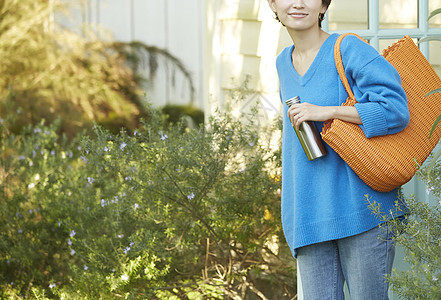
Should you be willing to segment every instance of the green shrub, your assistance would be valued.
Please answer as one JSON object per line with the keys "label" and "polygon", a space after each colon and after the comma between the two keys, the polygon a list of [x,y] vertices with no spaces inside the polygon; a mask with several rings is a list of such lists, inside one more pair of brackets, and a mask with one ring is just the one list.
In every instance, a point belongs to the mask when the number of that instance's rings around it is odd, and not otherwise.
{"label": "green shrub", "polygon": [[203,111],[197,108],[192,105],[177,105],[167,104],[162,108],[162,112],[168,117],[166,122],[175,124],[181,121],[183,118],[188,117],[189,119],[184,121],[186,122],[185,126],[191,128],[196,126],[197,127],[203,124],[205,120],[205,115]]}
{"label": "green shrub", "polygon": [[426,182],[427,186],[426,192],[433,195],[436,203],[428,203],[422,202],[413,197],[405,200],[410,211],[405,223],[396,223],[395,226],[400,233],[396,238],[397,244],[401,246],[404,250],[405,255],[404,259],[408,264],[408,269],[402,270],[394,270],[390,280],[392,290],[403,299],[441,299],[441,259],[440,255],[441,251],[441,174],[440,163],[437,163],[435,169],[422,168],[417,175]]}
{"label": "green shrub", "polygon": [[254,299],[252,295],[259,295],[261,299],[286,296],[292,298],[296,290],[295,272],[290,253],[283,239],[279,214],[280,156],[266,141],[266,136],[257,132],[252,124],[245,125],[224,115],[211,119],[207,125],[195,130],[181,130],[178,124],[165,131],[162,125],[163,116],[158,111],[134,133],[122,132],[115,136],[97,125],[92,136],[83,135],[72,141],[57,135],[57,124],[28,126],[19,136],[9,132],[7,120],[1,120],[0,163],[0,296],[49,299],[118,299]]}
{"label": "green shrub", "polygon": [[[397,206],[397,210],[405,209],[407,213],[403,219],[394,219],[388,223],[391,224],[395,234],[395,241],[404,251],[404,259],[407,264],[406,268],[399,270],[394,268],[391,275],[388,278],[393,292],[402,299],[407,299],[411,300],[418,299],[441,299],[441,256],[440,258],[441,249],[441,162],[436,162],[435,167],[424,167],[418,170],[417,175],[421,179],[427,184],[426,192],[432,196],[435,201],[428,202],[423,202],[412,195],[406,198],[406,208]],[[390,219],[390,214],[395,212],[385,212],[381,211],[381,207],[375,203],[372,203],[371,207],[376,214],[385,219]]]}

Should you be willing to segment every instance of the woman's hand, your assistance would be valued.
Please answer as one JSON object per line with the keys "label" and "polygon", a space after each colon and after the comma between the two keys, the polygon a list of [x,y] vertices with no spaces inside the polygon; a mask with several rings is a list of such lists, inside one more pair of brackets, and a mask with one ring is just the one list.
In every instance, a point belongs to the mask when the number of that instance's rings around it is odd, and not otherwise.
{"label": "woman's hand", "polygon": [[319,106],[311,104],[306,102],[301,103],[293,104],[289,109],[287,114],[292,124],[295,128],[299,129],[302,122],[307,121],[325,121],[336,118],[341,120],[358,124],[362,124],[361,120],[357,111],[355,107],[351,106]]}

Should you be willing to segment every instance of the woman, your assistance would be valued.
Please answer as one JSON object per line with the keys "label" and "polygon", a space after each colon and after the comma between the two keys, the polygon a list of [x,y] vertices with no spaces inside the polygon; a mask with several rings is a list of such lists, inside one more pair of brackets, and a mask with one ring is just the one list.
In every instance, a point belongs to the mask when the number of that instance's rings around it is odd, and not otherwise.
{"label": "woman", "polygon": [[354,36],[344,37],[341,49],[345,71],[358,103],[353,107],[341,107],[348,96],[341,82],[335,66],[333,50],[338,34],[328,34],[321,29],[321,23],[331,0],[268,0],[270,6],[279,21],[285,26],[294,44],[284,49],[277,58],[277,66],[282,103],[295,96],[299,96],[302,102],[288,107],[284,104],[282,176],[282,221],[286,239],[297,261],[302,283],[303,296],[305,300],[343,299],[343,283],[347,282],[352,299],[387,299],[388,286],[385,276],[391,272],[394,255],[394,249],[387,223],[380,227],[381,220],[368,208],[369,203],[375,202],[380,205],[383,212],[394,211],[399,194],[398,190],[385,193],[377,192],[365,184],[339,156],[326,144],[327,155],[309,162],[292,127],[298,127],[304,121],[315,121],[320,131],[324,121],[335,118],[359,124],[367,138],[399,132],[407,126],[409,118],[406,96],[398,73],[375,49]]}

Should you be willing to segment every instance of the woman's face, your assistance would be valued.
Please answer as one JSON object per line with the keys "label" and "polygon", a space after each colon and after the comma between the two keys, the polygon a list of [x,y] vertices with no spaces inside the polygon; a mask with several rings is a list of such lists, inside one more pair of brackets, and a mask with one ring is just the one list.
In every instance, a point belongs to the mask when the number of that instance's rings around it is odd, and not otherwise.
{"label": "woman's face", "polygon": [[277,13],[280,22],[288,28],[298,31],[305,30],[315,26],[319,27],[318,26],[319,14],[325,13],[327,8],[322,5],[322,0],[268,0],[268,2],[273,11],[273,12]]}

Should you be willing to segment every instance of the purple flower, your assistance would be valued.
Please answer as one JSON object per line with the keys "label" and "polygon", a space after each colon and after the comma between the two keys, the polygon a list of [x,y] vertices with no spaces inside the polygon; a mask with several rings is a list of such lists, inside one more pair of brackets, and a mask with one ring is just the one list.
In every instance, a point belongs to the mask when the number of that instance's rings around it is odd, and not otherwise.
{"label": "purple flower", "polygon": [[75,255],[76,251],[73,249],[71,249],[70,254],[70,255],[74,256],[72,255]]}
{"label": "purple flower", "polygon": [[75,229],[74,231],[73,229],[70,233],[70,237],[72,237],[76,235]]}
{"label": "purple flower", "polygon": [[124,234],[120,234],[116,236],[119,238],[123,238],[124,236]]}
{"label": "purple flower", "polygon": [[131,246],[135,245],[133,244],[135,243],[131,242],[128,247],[127,247],[123,250],[124,254],[126,254],[131,250]]}
{"label": "purple flower", "polygon": [[87,180],[89,184],[92,184],[94,182],[94,178],[90,177],[87,177]]}
{"label": "purple flower", "polygon": [[122,150],[128,145],[124,142],[122,142],[120,146],[120,150]]}
{"label": "purple flower", "polygon": [[191,200],[195,197],[194,193],[192,192],[191,194],[186,197],[190,200]]}
{"label": "purple flower", "polygon": [[161,140],[163,140],[163,141],[168,138],[167,134],[165,134],[161,132],[160,135],[161,133]]}
{"label": "purple flower", "polygon": [[80,157],[86,164],[88,161],[88,159],[83,156],[80,156]]}
{"label": "purple flower", "polygon": [[88,266],[86,265],[84,265],[84,269],[85,271],[88,270]]}
{"label": "purple flower", "polygon": [[54,283],[50,283],[49,286],[50,289],[54,288],[55,286],[56,288],[56,284]]}
{"label": "purple flower", "polygon": [[105,147],[104,148],[105,153],[106,152],[110,151],[109,150],[107,146]]}
{"label": "purple flower", "polygon": [[103,199],[101,199],[101,206],[103,207],[107,205],[108,205],[108,201],[107,201]]}
{"label": "purple flower", "polygon": [[136,202],[134,205],[134,208],[135,210],[139,208],[139,206]]}
{"label": "purple flower", "polygon": [[72,245],[72,242],[69,238],[67,242],[67,243],[69,246]]}

